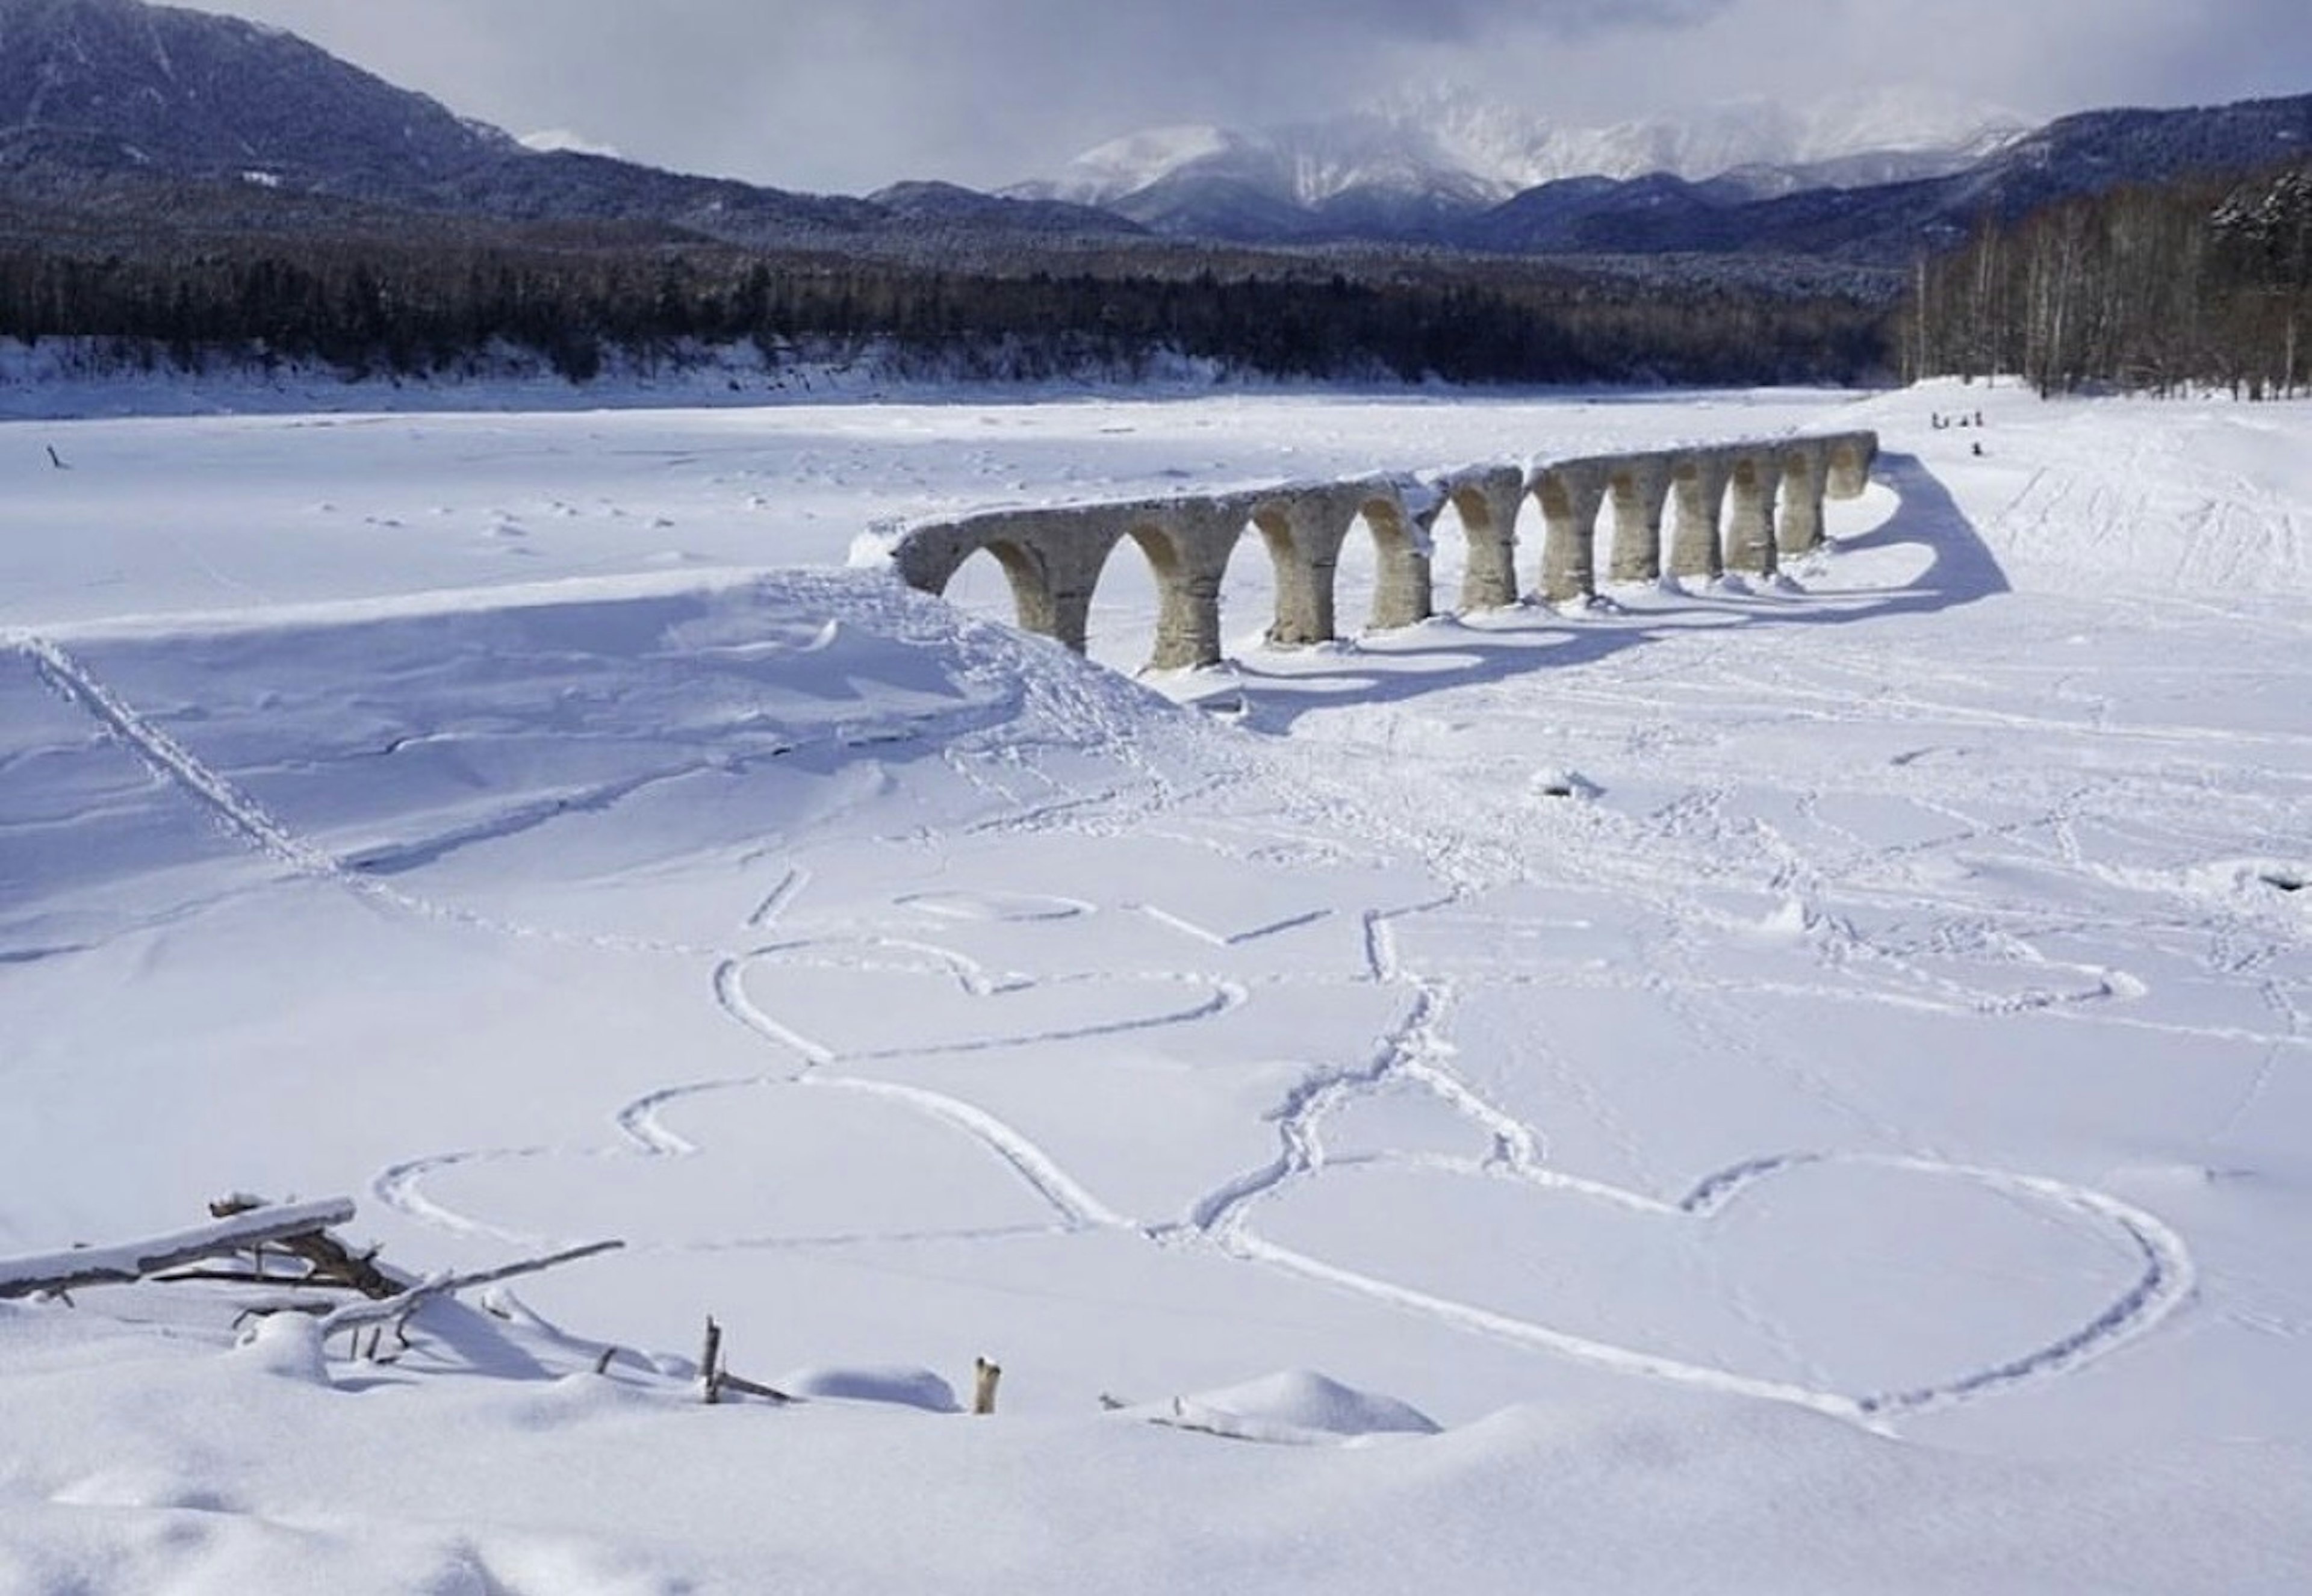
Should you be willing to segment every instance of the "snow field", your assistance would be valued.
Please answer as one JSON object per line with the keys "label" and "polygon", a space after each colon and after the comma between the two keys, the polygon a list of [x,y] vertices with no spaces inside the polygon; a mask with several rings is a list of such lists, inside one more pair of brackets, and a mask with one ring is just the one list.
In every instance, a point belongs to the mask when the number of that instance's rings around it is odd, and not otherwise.
{"label": "snow field", "polygon": [[[520,1284],[497,1318],[444,1309],[390,1369],[232,1343],[229,1316],[162,1287],[0,1309],[0,1589],[750,1589],[766,1565],[810,1589],[973,1588],[1577,1589],[2290,1589],[2308,1571],[2304,1097],[2312,734],[2305,727],[2312,417],[2299,407],[2071,405],[1953,386],[1866,399],[1438,404],[1303,399],[625,414],[13,424],[0,599],[0,1254],[183,1227],[221,1190],[362,1197],[358,1226],[407,1267],[466,1267],[615,1234],[627,1250]],[[876,515],[1830,423],[1883,430],[1883,487],[1834,513],[1835,546],[1773,588],[1619,590],[1595,613],[1519,609],[1139,685],[978,618],[999,597],[959,583],[961,611],[831,566]],[[697,1407],[680,1379],[707,1311],[750,1377],[803,1372],[821,1399],[792,1409]],[[960,1388],[976,1353],[1005,1364],[1003,1418],[927,1416],[918,1366]],[[1122,562],[1093,616],[1094,655],[1129,665],[1151,620]],[[1342,1442],[1409,1405],[1446,1433]],[[1249,558],[1231,569],[1231,636],[1261,597]]]}

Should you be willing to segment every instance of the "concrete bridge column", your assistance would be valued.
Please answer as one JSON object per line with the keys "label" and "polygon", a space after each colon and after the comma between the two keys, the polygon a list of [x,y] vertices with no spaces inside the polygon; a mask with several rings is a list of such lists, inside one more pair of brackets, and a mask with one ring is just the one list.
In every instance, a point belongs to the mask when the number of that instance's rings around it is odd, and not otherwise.
{"label": "concrete bridge column", "polygon": [[1580,461],[1553,466],[1539,474],[1532,491],[1544,516],[1546,534],[1540,590],[1545,599],[1554,604],[1596,595],[1595,532],[1598,512],[1607,492],[1607,467],[1601,462]]}
{"label": "concrete bridge column", "polygon": [[1502,468],[1439,478],[1438,485],[1454,507],[1463,531],[1466,548],[1466,566],[1458,608],[1467,612],[1516,605],[1519,596],[1515,566],[1516,526],[1526,492],[1524,473],[1515,468]]}
{"label": "concrete bridge column", "polygon": [[1662,574],[1662,523],[1671,481],[1668,461],[1656,458],[1643,458],[1617,463],[1608,473],[1608,490],[1615,526],[1609,576],[1616,582],[1652,582]]}
{"label": "concrete bridge column", "polygon": [[1827,451],[1820,446],[1802,445],[1786,448],[1782,453],[1776,537],[1780,554],[1786,556],[1804,554],[1819,547],[1824,540],[1823,520]]}
{"label": "concrete bridge column", "polygon": [[1673,469],[1673,496],[1677,511],[1667,573],[1677,577],[1714,578],[1723,572],[1720,536],[1722,504],[1731,463],[1714,454],[1697,453],[1681,457]]}
{"label": "concrete bridge column", "polygon": [[1266,636],[1273,645],[1293,646],[1332,641],[1336,637],[1335,603],[1338,556],[1362,504],[1364,490],[1316,487],[1271,496],[1256,504],[1251,513],[1275,565],[1276,615]]}
{"label": "concrete bridge column", "polygon": [[1781,477],[1781,465],[1772,455],[1764,452],[1738,459],[1731,469],[1729,513],[1725,531],[1727,567],[1738,572],[1772,575],[1778,568],[1773,506]]}
{"label": "concrete bridge column", "polygon": [[1223,657],[1220,594],[1230,555],[1240,539],[1249,507],[1238,500],[1186,500],[1135,512],[1128,534],[1147,557],[1159,582],[1160,606],[1150,670],[1193,669],[1219,663]]}
{"label": "concrete bridge column", "polygon": [[1828,442],[1828,461],[1826,478],[1826,492],[1831,498],[1848,499],[1860,496],[1869,486],[1870,469],[1878,452],[1877,434],[1866,433],[1845,435]]}
{"label": "concrete bridge column", "polygon": [[[1020,540],[1041,576],[1040,591],[1033,594],[1042,624],[1022,618],[1023,628],[1054,637],[1079,653],[1087,650],[1089,613],[1099,578],[1123,530],[1111,512],[1044,512],[1036,516]],[[1015,602],[1020,589],[1014,577]]]}
{"label": "concrete bridge column", "polygon": [[1426,525],[1410,513],[1401,495],[1393,492],[1368,496],[1360,510],[1376,542],[1378,580],[1368,627],[1377,630],[1403,628],[1430,618],[1434,610],[1432,557]]}

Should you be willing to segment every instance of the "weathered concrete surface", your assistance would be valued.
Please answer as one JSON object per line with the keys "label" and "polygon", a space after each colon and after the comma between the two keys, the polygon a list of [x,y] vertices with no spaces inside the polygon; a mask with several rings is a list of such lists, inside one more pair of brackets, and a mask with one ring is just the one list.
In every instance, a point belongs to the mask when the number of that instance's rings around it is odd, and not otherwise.
{"label": "weathered concrete surface", "polygon": [[1515,567],[1516,523],[1527,493],[1526,471],[1516,466],[1476,466],[1430,474],[1423,479],[1454,509],[1462,529],[1467,548],[1464,579],[1458,609],[1465,613],[1513,606],[1520,594]]}
{"label": "weathered concrete surface", "polygon": [[1219,595],[1230,560],[1253,508],[1248,498],[1200,497],[1134,505],[1130,509],[1126,532],[1145,554],[1158,579],[1161,605],[1150,666],[1154,669],[1187,669],[1220,662],[1222,656]]}
{"label": "weathered concrete surface", "polygon": [[1281,645],[1305,645],[1332,640],[1335,636],[1335,591],[1339,553],[1354,524],[1364,497],[1363,485],[1286,487],[1257,501],[1250,515],[1270,552],[1275,569],[1275,614],[1265,636],[1269,643]]}
{"label": "weathered concrete surface", "polygon": [[1780,554],[1804,554],[1819,546],[1823,539],[1823,519],[1828,448],[1817,443],[1799,443],[1785,446],[1781,457],[1782,472],[1779,486],[1780,514],[1775,535]]}
{"label": "weathered concrete surface", "polygon": [[1634,456],[1615,462],[1608,476],[1615,528],[1610,570],[1612,581],[1625,583],[1653,582],[1662,575],[1662,529],[1674,462],[1668,456]]}
{"label": "weathered concrete surface", "polygon": [[1671,470],[1671,497],[1676,512],[1665,574],[1676,577],[1712,578],[1722,574],[1723,565],[1720,537],[1724,493],[1734,462],[1716,452],[1695,452],[1678,456]]}
{"label": "weathered concrete surface", "polygon": [[[965,561],[985,552],[1006,572],[1020,626],[1083,650],[1099,577],[1120,543],[1133,543],[1155,574],[1160,606],[1151,667],[1172,671],[1216,663],[1222,659],[1220,594],[1227,569],[1248,527],[1257,532],[1274,570],[1276,610],[1265,636],[1274,645],[1306,645],[1336,638],[1336,589],[1341,549],[1361,522],[1375,541],[1379,573],[1371,629],[1409,627],[1434,613],[1432,530],[1449,505],[1460,523],[1468,552],[1460,609],[1470,611],[1518,602],[1517,522],[1525,499],[1535,501],[1545,531],[1537,592],[1554,602],[1596,593],[1599,512],[1610,505],[1613,529],[1608,576],[1615,583],[1776,571],[1782,559],[1821,546],[1825,497],[1852,498],[1866,490],[1878,446],[1875,433],[1855,433],[1682,447],[1509,466],[1473,466],[1418,475],[1285,485],[1248,493],[982,512],[871,533],[854,553],[854,562],[887,565],[913,587],[941,593]],[[1665,516],[1674,516],[1665,558]]]}
{"label": "weathered concrete surface", "polygon": [[1543,468],[1533,476],[1532,493],[1545,521],[1545,540],[1540,592],[1547,601],[1561,602],[1594,596],[1597,587],[1595,531],[1598,512],[1609,488],[1614,461],[1600,458],[1569,461]]}
{"label": "weathered concrete surface", "polygon": [[1772,575],[1777,568],[1777,551],[1773,522],[1773,506],[1782,475],[1782,466],[1772,452],[1738,459],[1730,469],[1723,535],[1723,566],[1730,571]]}

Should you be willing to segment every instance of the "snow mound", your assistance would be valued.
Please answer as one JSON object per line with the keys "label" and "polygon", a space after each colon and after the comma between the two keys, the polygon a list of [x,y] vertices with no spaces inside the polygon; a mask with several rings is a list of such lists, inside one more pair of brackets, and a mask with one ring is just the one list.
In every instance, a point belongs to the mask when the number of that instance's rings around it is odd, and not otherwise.
{"label": "snow mound", "polygon": [[1318,1445],[1360,1442],[1389,1435],[1440,1434],[1440,1426],[1422,1412],[1394,1398],[1357,1390],[1316,1372],[1295,1369],[1211,1393],[1181,1398],[1132,1411],[1151,1420],[1239,1439],[1284,1444]]}
{"label": "snow mound", "polygon": [[266,1314],[251,1321],[238,1346],[237,1355],[267,1373],[318,1385],[330,1384],[320,1322],[297,1311]]}
{"label": "snow mound", "polygon": [[812,1366],[793,1371],[773,1382],[777,1389],[793,1396],[814,1399],[878,1403],[944,1414],[960,1412],[961,1407],[951,1386],[940,1375],[919,1367],[896,1366]]}

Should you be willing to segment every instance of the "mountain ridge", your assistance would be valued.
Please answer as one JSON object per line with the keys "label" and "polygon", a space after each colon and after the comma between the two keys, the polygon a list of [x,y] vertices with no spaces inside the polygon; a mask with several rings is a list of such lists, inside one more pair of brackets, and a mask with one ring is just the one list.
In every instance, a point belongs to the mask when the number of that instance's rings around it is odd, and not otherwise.
{"label": "mountain ridge", "polygon": [[2203,109],[2089,110],[2021,131],[2009,116],[1925,95],[1848,95],[1809,109],[1756,100],[1601,129],[1568,129],[1444,87],[1381,99],[1354,114],[1257,135],[1204,126],[1144,130],[1080,156],[1068,177],[986,194],[945,183],[898,182],[864,197],[801,194],[731,179],[678,173],[578,148],[539,150],[343,61],[285,31],[228,16],[121,0],[0,0],[0,193],[24,216],[79,208],[118,220],[195,215],[229,232],[321,230],[349,215],[372,229],[405,212],[502,225],[576,224],[757,248],[1017,265],[1073,250],[1084,259],[1158,245],[1324,250],[1344,246],[1530,255],[1779,256],[1882,274],[1961,237],[1984,216],[2010,217],[2055,198],[2196,171],[2245,170],[2312,151],[2312,95]]}
{"label": "mountain ridge", "polygon": [[1630,181],[1664,172],[1688,182],[1719,181],[1741,197],[1765,197],[1807,189],[1905,181],[1956,173],[2030,130],[2012,114],[1914,92],[1842,96],[1806,109],[1763,99],[1728,102],[1681,118],[1643,118],[1598,128],[1561,125],[1513,107],[1439,89],[1331,118],[1248,130],[1195,124],[1145,129],[1086,151],[1055,176],[999,189],[1015,197],[1100,206],[1163,232],[1206,228],[1226,237],[1277,226],[1309,234],[1336,231],[1344,215],[1403,215],[1433,224],[1470,220],[1522,193],[1565,180],[1601,177]]}

